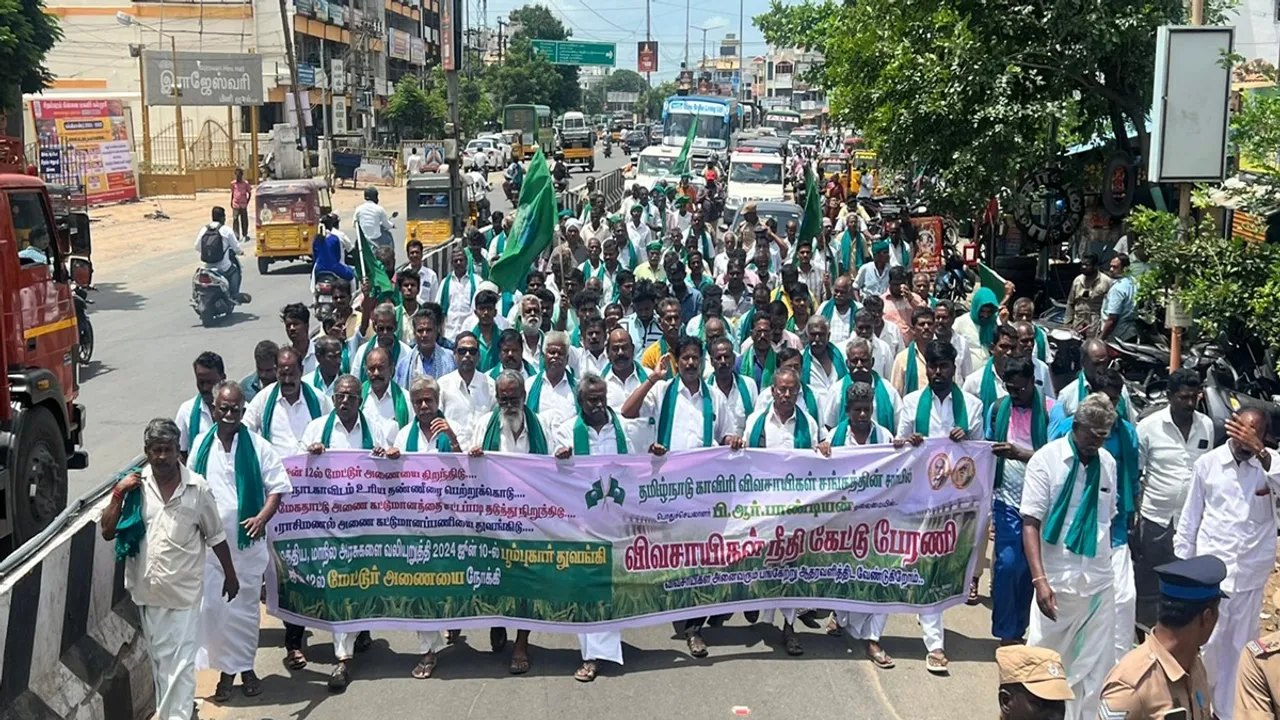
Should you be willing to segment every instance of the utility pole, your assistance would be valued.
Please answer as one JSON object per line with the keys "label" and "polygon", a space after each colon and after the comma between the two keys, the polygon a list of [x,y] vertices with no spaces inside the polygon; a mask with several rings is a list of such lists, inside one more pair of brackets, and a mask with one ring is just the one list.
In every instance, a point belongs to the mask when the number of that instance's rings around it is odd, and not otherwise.
{"label": "utility pole", "polygon": [[[743,62],[744,58],[745,35],[744,34],[744,0],[740,0],[739,7],[738,55],[738,77],[739,81],[738,85],[739,89],[737,94],[740,101],[743,86],[744,66]],[[733,120],[731,117],[731,124]]]}
{"label": "utility pole", "polygon": [[684,65],[686,69],[688,68],[689,58],[689,47],[690,15],[690,0],[686,0],[686,20],[684,50]]}
{"label": "utility pole", "polygon": [[501,18],[496,19],[498,27],[498,63],[502,64],[504,60],[505,39],[504,32],[505,26],[509,24]]}
{"label": "utility pole", "polygon": [[441,37],[442,44],[447,42],[452,46],[445,63],[450,126],[448,134],[453,141],[454,149],[449,159],[450,207],[452,233],[454,238],[462,238],[465,222],[464,200],[461,186],[459,112],[460,93],[458,79],[458,66],[464,56],[458,52],[462,48],[462,27],[458,21],[462,16],[462,0],[444,0],[441,6],[443,12],[450,16],[447,23],[442,21],[442,33],[447,27],[448,37]]}
{"label": "utility pole", "polygon": [[306,136],[306,126],[303,113],[303,98],[293,42],[292,30],[289,26],[285,0],[279,0],[279,6],[286,53],[291,72],[292,83],[295,102],[295,112],[298,129],[299,148],[303,154],[303,170],[306,177],[311,177],[311,166]]}
{"label": "utility pole", "polygon": [[[646,0],[646,42],[651,42],[651,9],[650,0]],[[652,86],[651,76],[651,72],[646,72],[646,81],[649,86]],[[655,62],[656,60],[656,52],[655,54]]]}
{"label": "utility pole", "polygon": [[[1188,235],[1193,231],[1193,222],[1191,216],[1191,199],[1192,183],[1181,183],[1179,187],[1179,216],[1182,232]],[[1172,372],[1180,368],[1182,352],[1182,328],[1176,325],[1171,327],[1169,371]],[[1204,0],[1191,0],[1191,16],[1190,21],[1192,25],[1202,25],[1204,21]],[[1175,277],[1175,290],[1179,282]]]}
{"label": "utility pole", "polygon": [[176,50],[176,41],[173,35],[170,35],[172,60],[174,77],[172,90],[174,98],[178,170],[179,174],[185,174],[185,143],[181,102],[181,85],[179,81],[179,68]]}

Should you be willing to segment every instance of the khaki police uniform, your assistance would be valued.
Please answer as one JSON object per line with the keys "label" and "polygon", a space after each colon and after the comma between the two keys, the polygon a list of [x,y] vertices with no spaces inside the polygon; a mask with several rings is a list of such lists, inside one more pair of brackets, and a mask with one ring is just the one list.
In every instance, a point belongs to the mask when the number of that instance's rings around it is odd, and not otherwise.
{"label": "khaki police uniform", "polygon": [[1098,715],[1099,720],[1143,720],[1160,717],[1163,712],[1179,708],[1187,709],[1187,720],[1211,720],[1211,693],[1206,669],[1198,655],[1190,671],[1184,670],[1178,662],[1151,633],[1144,643],[1126,654],[1107,676],[1101,694],[1102,703]]}
{"label": "khaki police uniform", "polygon": [[1271,720],[1280,716],[1280,632],[1275,632],[1247,644],[1242,653],[1238,668],[1234,713],[1234,720]]}

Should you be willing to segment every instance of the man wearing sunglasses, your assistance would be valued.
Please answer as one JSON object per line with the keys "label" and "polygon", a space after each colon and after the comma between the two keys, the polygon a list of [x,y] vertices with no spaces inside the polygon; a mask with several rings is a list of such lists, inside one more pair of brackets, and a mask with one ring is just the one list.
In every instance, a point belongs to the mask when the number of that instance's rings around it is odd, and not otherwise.
{"label": "man wearing sunglasses", "polygon": [[[1076,379],[1066,384],[1058,393],[1056,410],[1063,416],[1073,415],[1081,400],[1095,390],[1096,371],[1100,368],[1109,367],[1111,363],[1110,350],[1104,341],[1093,338],[1084,342],[1081,347],[1081,370]],[[1131,423],[1137,423],[1127,386],[1121,390],[1121,400],[1117,409],[1120,414]],[[1058,418],[1050,418],[1052,423]]]}

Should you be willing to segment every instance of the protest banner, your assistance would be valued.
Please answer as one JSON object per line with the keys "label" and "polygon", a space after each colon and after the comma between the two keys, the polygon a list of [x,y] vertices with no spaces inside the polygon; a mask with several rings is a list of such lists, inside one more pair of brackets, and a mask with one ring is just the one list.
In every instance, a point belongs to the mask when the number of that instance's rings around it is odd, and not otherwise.
{"label": "protest banner", "polygon": [[939,440],[896,452],[891,445],[836,449],[829,460],[812,451],[703,449],[666,455],[580,456],[562,462],[546,456],[510,455],[412,454],[390,461],[352,450],[286,459],[294,490],[269,526],[274,575],[268,583],[268,612],[287,621],[322,629],[438,629],[506,625],[540,630],[576,632],[624,628],[736,610],[809,607],[881,612],[940,610],[966,598],[978,530],[984,526],[990,502],[993,462],[989,444]]}

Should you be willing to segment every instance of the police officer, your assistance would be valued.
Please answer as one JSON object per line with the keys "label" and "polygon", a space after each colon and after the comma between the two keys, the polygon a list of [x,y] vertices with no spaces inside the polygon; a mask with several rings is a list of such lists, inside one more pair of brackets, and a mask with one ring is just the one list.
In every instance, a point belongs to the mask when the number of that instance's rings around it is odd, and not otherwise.
{"label": "police officer", "polygon": [[1280,632],[1273,632],[1247,644],[1239,661],[1233,720],[1271,720],[1280,716]]}
{"label": "police officer", "polygon": [[996,657],[999,673],[999,696],[1000,720],[1061,720],[1065,714],[1065,702],[1075,697],[1066,679],[1066,672],[1058,653],[1050,649],[1024,646],[1005,646],[997,649]]}
{"label": "police officer", "polygon": [[1168,563],[1154,568],[1159,580],[1160,601],[1157,623],[1142,645],[1126,654],[1107,676],[1102,690],[1099,720],[1113,720],[1163,717],[1168,710],[1185,710],[1184,720],[1208,720],[1212,717],[1210,685],[1206,670],[1200,658],[1200,649],[1208,640],[1218,620],[1218,604],[1225,596],[1218,587],[1226,576],[1226,567],[1220,559],[1206,555]]}

